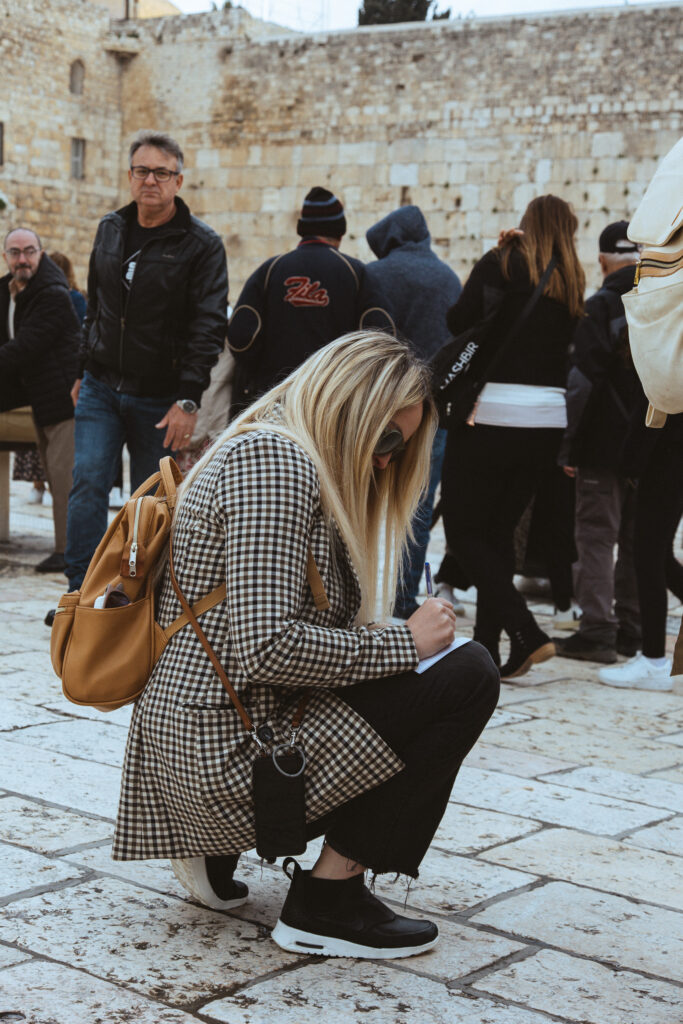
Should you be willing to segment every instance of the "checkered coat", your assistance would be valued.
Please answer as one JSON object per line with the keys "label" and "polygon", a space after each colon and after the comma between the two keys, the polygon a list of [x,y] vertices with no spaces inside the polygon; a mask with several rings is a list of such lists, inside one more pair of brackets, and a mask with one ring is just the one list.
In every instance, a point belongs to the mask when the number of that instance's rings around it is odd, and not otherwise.
{"label": "checkered coat", "polygon": [[[191,604],[227,580],[227,599],[202,617],[202,627],[256,726],[269,723],[278,743],[287,740],[293,714],[304,690],[310,694],[300,735],[307,754],[306,783],[307,818],[313,820],[392,776],[403,767],[399,758],[363,718],[338,697],[333,690],[410,670],[419,662],[412,635],[405,626],[386,626],[376,630],[352,625],[361,602],[358,580],[341,537],[323,521],[318,475],[310,458],[294,443],[271,430],[259,429],[226,442],[191,486],[177,516],[174,537],[174,564],[180,587]],[[190,625],[172,636],[134,710],[126,751],[113,857],[121,860],[237,853],[255,846],[250,770],[257,752]],[[313,552],[331,606],[317,611],[305,576],[309,546]],[[182,612],[167,573],[162,586],[158,619],[164,627]]]}

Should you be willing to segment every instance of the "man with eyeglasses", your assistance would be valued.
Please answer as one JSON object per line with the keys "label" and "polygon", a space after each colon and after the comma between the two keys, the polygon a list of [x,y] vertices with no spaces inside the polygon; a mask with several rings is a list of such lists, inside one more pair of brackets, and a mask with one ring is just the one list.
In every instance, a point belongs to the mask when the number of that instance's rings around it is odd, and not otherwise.
{"label": "man with eyeglasses", "polygon": [[10,231],[4,241],[4,257],[9,273],[0,279],[0,411],[31,405],[39,449],[52,495],[55,551],[35,566],[36,572],[64,572],[68,496],[71,485],[74,450],[74,411],[69,392],[76,372],[79,337],[79,323],[71,301],[67,282],[62,272],[44,252],[39,237],[33,230],[19,227]]}
{"label": "man with eyeglasses", "polygon": [[123,444],[129,449],[132,490],[158,469],[159,458],[189,445],[202,395],[209,382],[210,372],[225,344],[228,285],[226,258],[222,240],[211,228],[193,216],[178,194],[183,182],[183,153],[176,141],[162,132],[139,132],[129,150],[129,181],[132,203],[105,216],[99,224],[89,264],[88,303],[81,354],[81,372],[72,390],[76,425],[76,449],[73,486],[70,494],[66,562],[70,589],[79,588],[91,558],[107,526],[108,495],[115,478]]}

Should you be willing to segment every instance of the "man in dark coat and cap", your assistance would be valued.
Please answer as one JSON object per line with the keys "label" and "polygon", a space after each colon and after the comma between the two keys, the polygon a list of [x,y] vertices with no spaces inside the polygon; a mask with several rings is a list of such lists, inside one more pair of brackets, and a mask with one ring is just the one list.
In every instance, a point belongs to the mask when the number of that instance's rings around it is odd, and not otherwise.
{"label": "man in dark coat and cap", "polygon": [[[459,278],[452,269],[433,252],[427,223],[420,209],[414,205],[406,205],[390,213],[368,230],[365,236],[378,261],[366,265],[366,274],[372,286],[381,290],[389,302],[399,335],[404,337],[426,362],[451,338],[446,322],[446,314],[459,297],[462,288]],[[409,548],[409,561],[405,569],[403,584],[397,593],[394,615],[407,619],[418,607],[416,597],[419,591],[429,539],[435,491],[440,481],[447,431],[440,429],[435,437],[429,486],[413,520],[414,541]],[[439,596],[451,601],[458,610],[463,611],[449,585],[438,583]]]}
{"label": "man in dark coat and cap", "polygon": [[62,272],[43,251],[39,237],[33,230],[20,227],[10,231],[4,240],[4,256],[9,272],[0,281],[0,411],[31,405],[38,445],[52,495],[55,542],[55,551],[35,567],[38,572],[63,572],[68,495],[71,486],[74,451],[74,410],[70,392],[76,373],[80,328],[71,300],[67,282]]}
{"label": "man in dark coat and cap", "polygon": [[345,333],[363,328],[385,329],[394,334],[394,325],[379,289],[371,285],[362,262],[339,252],[347,226],[343,206],[339,199],[324,187],[314,187],[307,193],[296,228],[301,240],[294,250],[268,259],[248,279],[240,295],[228,328],[228,342],[237,362],[232,409],[233,416],[303,363],[310,355]]}

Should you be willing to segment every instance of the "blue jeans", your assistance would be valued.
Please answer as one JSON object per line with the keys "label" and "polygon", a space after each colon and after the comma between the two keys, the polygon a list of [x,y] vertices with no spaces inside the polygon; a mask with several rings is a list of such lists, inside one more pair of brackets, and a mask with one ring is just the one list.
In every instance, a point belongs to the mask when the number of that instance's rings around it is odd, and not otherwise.
{"label": "blue jeans", "polygon": [[163,418],[173,403],[175,396],[147,398],[119,393],[86,372],[83,378],[75,414],[75,455],[72,487],[69,495],[65,559],[70,591],[79,588],[94,552],[107,528],[109,493],[115,481],[123,444],[127,445],[130,455],[131,489],[135,490],[149,476],[157,471],[160,458],[172,453],[163,447],[164,430],[155,429],[155,424]]}
{"label": "blue jeans", "polygon": [[440,481],[445,451],[447,433],[446,429],[438,429],[434,439],[431,456],[430,478],[427,491],[417,508],[412,523],[414,539],[408,547],[404,569],[403,587],[398,588],[395,601],[394,614],[398,617],[407,618],[419,607],[416,600],[424,570],[425,559],[429,541],[434,500],[436,490]]}

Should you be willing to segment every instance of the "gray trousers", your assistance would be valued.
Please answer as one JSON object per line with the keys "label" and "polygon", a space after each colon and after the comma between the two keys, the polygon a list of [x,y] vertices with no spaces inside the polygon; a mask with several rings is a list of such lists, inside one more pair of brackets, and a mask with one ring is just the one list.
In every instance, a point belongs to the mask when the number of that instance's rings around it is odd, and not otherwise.
{"label": "gray trousers", "polygon": [[[578,559],[574,566],[574,588],[576,600],[582,611],[579,633],[592,640],[614,646],[618,630],[631,637],[640,638],[640,615],[633,555],[633,538],[636,489],[623,478],[608,470],[581,468],[577,471],[576,484],[575,539]],[[616,566],[614,560],[614,545],[619,545]]]}
{"label": "gray trousers", "polygon": [[55,540],[55,551],[61,553],[65,552],[68,496],[72,485],[72,474],[74,459],[74,418],[52,425],[41,427],[34,421],[39,451],[46,473],[53,501],[53,517]]}

